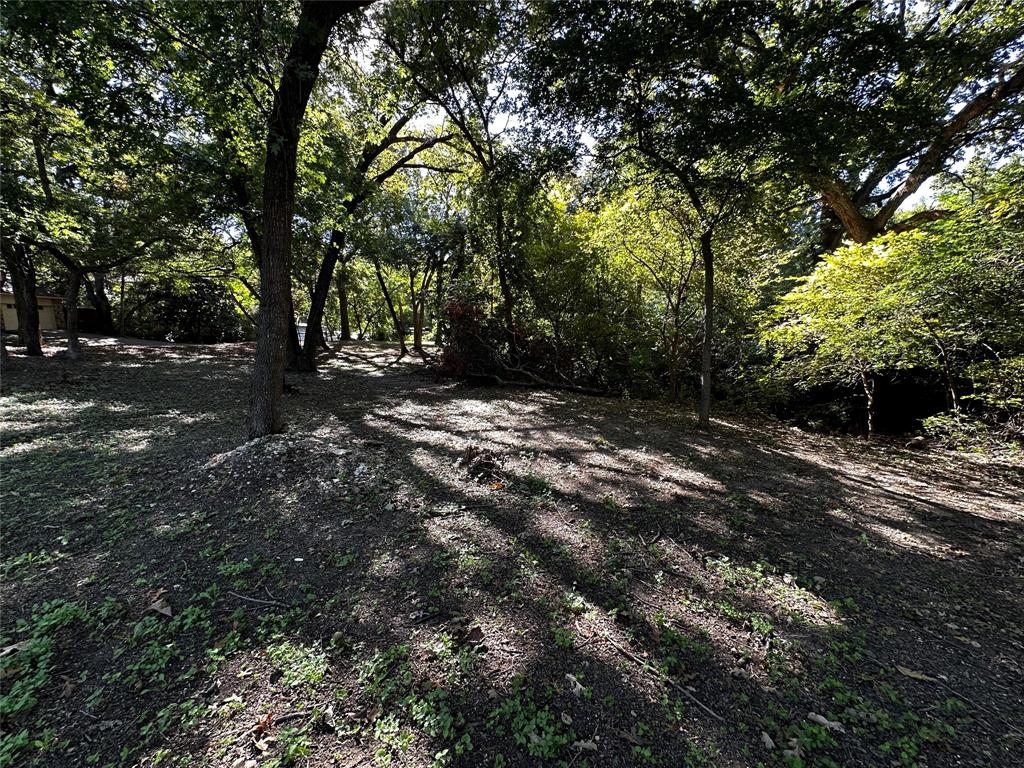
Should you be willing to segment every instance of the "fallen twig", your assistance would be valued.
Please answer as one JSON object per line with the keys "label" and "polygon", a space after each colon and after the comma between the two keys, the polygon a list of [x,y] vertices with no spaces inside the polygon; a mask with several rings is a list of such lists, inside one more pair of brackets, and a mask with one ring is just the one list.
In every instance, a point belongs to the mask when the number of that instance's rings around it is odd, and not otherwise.
{"label": "fallen twig", "polygon": [[662,534],[662,530],[659,524],[657,533],[653,537],[650,542],[645,541],[643,535],[638,533],[638,537],[641,543],[645,548],[656,542],[661,538]]}
{"label": "fallen twig", "polygon": [[607,633],[601,633],[605,640],[617,650],[620,654],[649,671],[681,693],[706,713],[723,724],[727,721],[715,712],[684,687],[673,680],[661,671],[651,665],[647,660],[643,659],[615,641]]}
{"label": "fallen twig", "polygon": [[278,724],[288,722],[292,720],[305,718],[312,714],[312,710],[303,710],[289,713],[288,713],[275,717],[273,723]]}
{"label": "fallen twig", "polygon": [[265,600],[258,598],[249,597],[229,590],[227,593],[228,594],[242,600],[262,605],[272,605],[285,608],[292,607],[289,605],[277,600]]}

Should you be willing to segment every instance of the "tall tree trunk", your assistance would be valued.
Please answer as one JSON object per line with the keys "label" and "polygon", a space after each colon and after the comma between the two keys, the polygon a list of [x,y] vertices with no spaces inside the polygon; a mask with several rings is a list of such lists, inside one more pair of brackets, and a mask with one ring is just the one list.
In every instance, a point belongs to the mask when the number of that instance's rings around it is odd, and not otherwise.
{"label": "tall tree trunk", "polygon": [[704,312],[701,371],[701,389],[699,415],[699,425],[707,430],[710,426],[711,378],[712,347],[714,328],[714,259],[712,233],[709,229],[701,234],[700,243],[704,272],[704,294],[703,298]]}
{"label": "tall tree trunk", "polygon": [[514,322],[514,300],[509,279],[506,261],[507,253],[504,213],[502,208],[499,204],[495,218],[495,238],[499,286],[502,297],[502,312],[510,353],[514,362],[517,355]]}
{"label": "tall tree trunk", "polygon": [[423,302],[413,303],[413,349],[422,357],[426,357],[423,347],[423,329],[425,317],[425,307]]}
{"label": "tall tree trunk", "polygon": [[867,404],[867,429],[869,437],[874,436],[876,429],[876,403],[875,394],[876,384],[873,378],[863,371],[861,371],[861,378],[862,386],[866,396]]}
{"label": "tall tree trunk", "polygon": [[445,314],[443,301],[444,295],[444,269],[445,263],[442,258],[438,264],[438,269],[435,287],[435,293],[433,333],[435,346],[439,348],[445,343],[445,329],[444,324]]}
{"label": "tall tree trunk", "polygon": [[281,431],[284,365],[289,326],[292,222],[294,205],[297,153],[301,124],[333,28],[341,16],[366,4],[362,2],[306,2],[302,3],[299,20],[268,119],[266,149],[263,179],[263,224],[260,266],[261,302],[247,422],[249,439]]}
{"label": "tall tree trunk", "polygon": [[396,310],[391,294],[386,285],[382,272],[380,261],[378,256],[374,255],[374,259],[375,272],[379,285],[381,289],[400,344],[400,358],[410,354],[405,339],[405,327],[400,315]]}
{"label": "tall tree trunk", "polygon": [[356,340],[363,341],[365,337],[366,333],[370,326],[371,318],[364,318],[361,313],[358,304],[353,308],[353,313],[356,324],[357,332]]}
{"label": "tall tree trunk", "polygon": [[673,320],[674,327],[672,334],[666,340],[665,344],[668,367],[670,395],[670,402],[678,403],[681,396],[682,385],[680,352],[681,340],[677,320]]}
{"label": "tall tree trunk", "polygon": [[336,280],[339,303],[340,325],[340,341],[351,341],[351,328],[349,316],[348,277],[347,265],[343,265],[337,272]]}
{"label": "tall tree trunk", "polygon": [[125,337],[126,319],[125,288],[126,278],[124,269],[122,266],[120,278],[119,303],[119,336]]}
{"label": "tall tree trunk", "polygon": [[87,298],[99,315],[99,332],[106,335],[114,335],[115,331],[111,304],[106,293],[104,272],[95,272],[92,281],[84,280]]}
{"label": "tall tree trunk", "polygon": [[19,333],[25,346],[26,354],[36,356],[43,356],[41,341],[35,268],[33,259],[24,243],[8,237],[1,238],[3,253],[3,261],[10,273],[18,322]]}
{"label": "tall tree trunk", "polygon": [[66,318],[67,350],[66,357],[72,360],[80,360],[83,356],[78,333],[78,300],[83,274],[80,270],[73,269],[69,271],[67,289],[64,299]]}
{"label": "tall tree trunk", "polygon": [[300,370],[316,371],[316,358],[318,345],[322,338],[322,326],[323,316],[331,285],[332,276],[345,243],[345,233],[337,229],[332,229],[329,243],[322,261],[311,297],[311,301],[301,355]]}
{"label": "tall tree trunk", "polygon": [[285,366],[285,370],[290,371],[303,371],[302,354],[302,348],[298,333],[293,304],[289,295],[287,319],[287,332]]}
{"label": "tall tree trunk", "polygon": [[430,280],[432,279],[431,268],[429,263],[421,280],[419,292],[416,288],[415,272],[413,268],[409,267],[409,281],[411,310],[413,325],[413,348],[423,360],[427,361],[427,356],[423,348],[423,330],[425,322],[425,311],[429,293]]}

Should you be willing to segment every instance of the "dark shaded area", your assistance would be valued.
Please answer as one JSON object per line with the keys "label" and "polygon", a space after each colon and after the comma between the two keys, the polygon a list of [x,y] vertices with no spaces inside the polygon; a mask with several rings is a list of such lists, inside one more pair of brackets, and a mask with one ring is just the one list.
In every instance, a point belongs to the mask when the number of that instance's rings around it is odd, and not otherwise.
{"label": "dark shaded area", "polygon": [[[947,387],[936,371],[895,371],[876,379],[876,429],[880,435],[902,435],[919,432],[923,419],[949,410]],[[811,430],[827,434],[866,434],[867,408],[864,393],[852,386],[820,385],[804,391],[794,390],[788,392],[786,401],[774,405],[772,410],[779,416]],[[959,386],[964,387],[965,382],[958,382]]]}

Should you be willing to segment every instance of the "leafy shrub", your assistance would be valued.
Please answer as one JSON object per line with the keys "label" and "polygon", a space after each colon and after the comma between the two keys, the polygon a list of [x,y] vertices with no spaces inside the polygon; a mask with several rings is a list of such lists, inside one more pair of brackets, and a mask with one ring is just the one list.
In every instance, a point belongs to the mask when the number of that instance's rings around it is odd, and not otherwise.
{"label": "leafy shrub", "polygon": [[141,280],[132,285],[125,298],[126,325],[129,333],[138,337],[182,342],[211,343],[238,341],[252,336],[251,324],[235,307],[228,288],[217,282],[203,278],[195,278],[186,282],[169,278],[156,280]]}
{"label": "leafy shrub", "polygon": [[1006,439],[1006,434],[1003,429],[991,426],[975,416],[962,412],[946,412],[924,419],[923,426],[925,433],[940,445],[952,449],[975,452],[1008,451],[1015,452],[1020,450],[1019,444]]}

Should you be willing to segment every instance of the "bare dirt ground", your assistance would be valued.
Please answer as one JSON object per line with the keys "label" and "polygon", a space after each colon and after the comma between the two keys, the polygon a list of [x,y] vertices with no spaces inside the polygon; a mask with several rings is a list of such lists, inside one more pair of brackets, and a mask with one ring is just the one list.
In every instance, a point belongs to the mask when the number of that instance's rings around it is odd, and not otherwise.
{"label": "bare dirt ground", "polygon": [[314,376],[290,376],[286,434],[243,445],[249,349],[245,347],[130,347],[87,343],[87,359],[79,365],[14,356],[3,372],[0,483],[3,504],[0,765],[418,766],[1012,766],[1024,763],[1024,471],[1011,461],[810,435],[770,421],[719,414],[711,434],[700,433],[689,410],[533,390],[476,387],[442,379],[380,347],[347,347]]}

